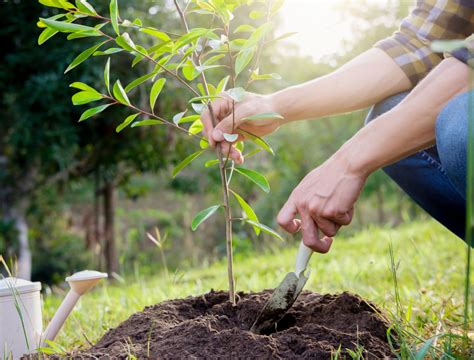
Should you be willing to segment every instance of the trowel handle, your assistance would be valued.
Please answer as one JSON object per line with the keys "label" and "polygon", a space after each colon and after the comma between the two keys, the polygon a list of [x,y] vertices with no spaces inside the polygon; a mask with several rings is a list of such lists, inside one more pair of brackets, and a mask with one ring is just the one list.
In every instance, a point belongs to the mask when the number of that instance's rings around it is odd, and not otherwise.
{"label": "trowel handle", "polygon": [[300,273],[304,272],[306,269],[308,263],[313,253],[311,249],[304,245],[303,241],[301,241],[298,252],[296,258],[295,274],[299,277]]}

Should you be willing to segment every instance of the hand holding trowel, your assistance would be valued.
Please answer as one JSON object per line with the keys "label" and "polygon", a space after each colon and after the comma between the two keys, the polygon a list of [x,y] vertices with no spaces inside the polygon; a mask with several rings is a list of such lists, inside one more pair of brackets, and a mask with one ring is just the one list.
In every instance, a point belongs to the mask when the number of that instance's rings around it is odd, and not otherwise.
{"label": "hand holding trowel", "polygon": [[257,319],[252,326],[250,330],[254,333],[259,334],[265,333],[271,331],[291,307],[301,292],[308,279],[304,273],[313,251],[304,245],[302,240],[296,257],[295,272],[288,273],[278,287],[274,291],[272,295],[261,311]]}

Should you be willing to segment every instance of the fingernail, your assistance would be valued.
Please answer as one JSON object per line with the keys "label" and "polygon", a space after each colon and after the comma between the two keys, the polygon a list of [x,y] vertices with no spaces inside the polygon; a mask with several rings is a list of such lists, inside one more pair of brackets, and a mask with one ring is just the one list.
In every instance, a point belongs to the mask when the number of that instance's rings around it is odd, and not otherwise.
{"label": "fingernail", "polygon": [[217,129],[215,129],[212,134],[212,136],[215,141],[219,141],[220,142],[224,140],[223,132]]}

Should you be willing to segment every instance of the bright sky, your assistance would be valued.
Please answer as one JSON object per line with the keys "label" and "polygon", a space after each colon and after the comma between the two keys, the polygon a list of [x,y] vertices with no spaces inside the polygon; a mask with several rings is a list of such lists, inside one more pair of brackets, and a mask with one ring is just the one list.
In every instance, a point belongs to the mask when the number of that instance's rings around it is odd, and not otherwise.
{"label": "bright sky", "polygon": [[[309,55],[318,60],[327,55],[330,55],[341,50],[342,40],[350,37],[351,32],[349,19],[345,19],[339,14],[335,8],[336,3],[340,3],[340,1],[328,0],[286,0],[280,12],[283,23],[281,29],[282,33],[291,32],[299,32],[288,39],[299,45],[302,54]],[[385,3],[388,0],[370,0],[374,2]]]}
{"label": "bright sky", "polygon": [[348,23],[342,19],[334,8],[334,1],[330,0],[286,0],[280,12],[283,23],[281,30],[283,33],[290,32],[298,32],[298,34],[291,36],[291,41],[299,45],[302,54],[309,55],[317,60],[326,55],[329,55],[339,50],[343,39],[349,35]]}

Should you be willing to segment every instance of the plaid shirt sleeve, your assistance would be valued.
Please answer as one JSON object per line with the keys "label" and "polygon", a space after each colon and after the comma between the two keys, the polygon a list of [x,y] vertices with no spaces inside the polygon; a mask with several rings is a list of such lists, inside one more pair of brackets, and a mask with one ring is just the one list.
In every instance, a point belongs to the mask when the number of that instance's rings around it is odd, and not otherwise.
{"label": "plaid shirt sleeve", "polygon": [[416,6],[408,17],[402,20],[400,28],[390,37],[379,42],[374,46],[389,54],[405,73],[413,85],[417,84],[421,79],[443,59],[443,55],[432,51],[430,45],[433,40],[463,39],[474,32],[474,0],[446,0],[442,1],[430,0],[418,0]]}

